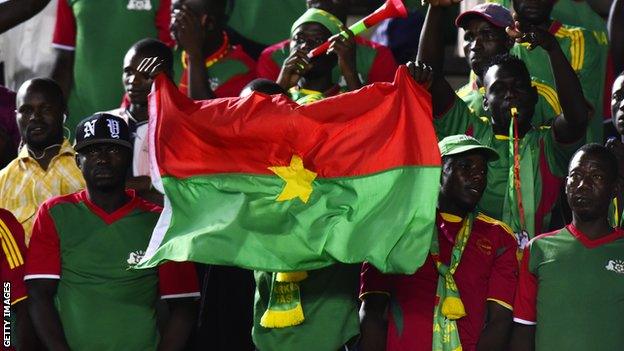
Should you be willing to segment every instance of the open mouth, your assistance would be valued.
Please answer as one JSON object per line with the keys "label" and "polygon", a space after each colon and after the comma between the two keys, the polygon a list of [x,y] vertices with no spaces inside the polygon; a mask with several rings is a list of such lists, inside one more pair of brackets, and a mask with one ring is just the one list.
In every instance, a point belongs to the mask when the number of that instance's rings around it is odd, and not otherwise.
{"label": "open mouth", "polygon": [[45,126],[38,125],[36,126],[29,126],[27,132],[31,135],[40,135],[45,133],[47,129]]}

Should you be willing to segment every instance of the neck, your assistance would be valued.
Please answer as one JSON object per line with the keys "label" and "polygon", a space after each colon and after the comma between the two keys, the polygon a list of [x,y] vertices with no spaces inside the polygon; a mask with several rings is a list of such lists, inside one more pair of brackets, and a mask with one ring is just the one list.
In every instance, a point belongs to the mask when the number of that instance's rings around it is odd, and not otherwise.
{"label": "neck", "polygon": [[61,139],[55,143],[44,147],[38,148],[29,146],[28,144],[26,145],[30,156],[35,159],[42,169],[47,170],[48,166],[52,159],[59,153],[63,140]]}
{"label": "neck", "polygon": [[324,92],[330,89],[334,85],[332,81],[331,74],[330,74],[319,77],[310,79],[305,77],[303,77],[299,80],[298,84],[300,88],[317,91]]}
{"label": "neck", "polygon": [[138,122],[144,121],[148,119],[148,111],[147,104],[136,104],[132,103],[128,108],[128,110],[134,119]]}
{"label": "neck", "polygon": [[96,189],[92,187],[87,186],[87,189],[89,196],[90,201],[103,210],[107,213],[112,213],[123,206],[127,203],[129,199],[125,191],[125,186],[124,185],[111,189]]}
{"label": "neck", "polygon": [[207,57],[215,53],[223,44],[224,40],[222,31],[217,30],[215,31],[211,31],[206,33],[206,35],[203,48],[204,56]]}
{"label": "neck", "polygon": [[457,202],[447,197],[441,192],[439,195],[438,204],[438,208],[439,212],[448,213],[463,218],[467,215],[468,211],[457,204]]}
{"label": "neck", "polygon": [[591,220],[586,221],[581,219],[573,213],[572,224],[589,238],[593,240],[598,239],[607,235],[611,233],[613,229],[610,225],[606,216],[597,219]]}
{"label": "neck", "polygon": [[[492,126],[493,130],[496,135],[503,135],[507,136],[509,133],[509,125],[503,125],[494,123],[494,119],[492,119]],[[518,134],[519,138],[523,138],[531,129],[532,127],[530,123],[524,123],[519,125],[519,127]]]}

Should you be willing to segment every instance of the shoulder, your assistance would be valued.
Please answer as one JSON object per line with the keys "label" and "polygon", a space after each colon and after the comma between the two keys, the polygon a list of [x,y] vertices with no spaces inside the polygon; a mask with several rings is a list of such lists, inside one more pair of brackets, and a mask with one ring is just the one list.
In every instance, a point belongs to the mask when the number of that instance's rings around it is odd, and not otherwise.
{"label": "shoulder", "polygon": [[244,50],[242,46],[238,45],[233,45],[232,49],[228,55],[227,56],[228,58],[240,61],[251,67],[255,67],[256,63]]}
{"label": "shoulder", "polygon": [[479,213],[475,220],[478,225],[489,232],[493,233],[493,234],[502,236],[506,240],[512,240],[516,243],[516,239],[511,228],[505,223],[501,221],[488,216],[482,213]]}
{"label": "shoulder", "polygon": [[44,210],[48,211],[52,208],[64,204],[77,204],[83,201],[84,197],[83,197],[86,190],[64,195],[60,195],[52,197],[45,201],[40,205],[40,210]]}
{"label": "shoulder", "polygon": [[154,203],[137,195],[136,198],[137,203],[137,207],[141,210],[145,212],[156,213],[161,213],[163,209],[160,205]]}
{"label": "shoulder", "polygon": [[279,42],[271,45],[265,48],[261,53],[259,57],[261,58],[265,56],[269,56],[273,54],[273,52],[277,51],[288,46],[289,42],[289,38]]}

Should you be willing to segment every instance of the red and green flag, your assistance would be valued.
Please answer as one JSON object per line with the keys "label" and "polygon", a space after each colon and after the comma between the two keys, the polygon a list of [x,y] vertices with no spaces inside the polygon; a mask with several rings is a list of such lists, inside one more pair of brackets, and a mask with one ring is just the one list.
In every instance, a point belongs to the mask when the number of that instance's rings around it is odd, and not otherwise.
{"label": "red and green flag", "polygon": [[412,273],[424,262],[430,246],[439,186],[440,156],[432,123],[430,95],[411,79],[404,66],[398,70],[394,83],[380,83],[307,105],[300,106],[281,95],[269,96],[257,93],[244,98],[227,98],[204,101],[193,101],[184,96],[162,75],[156,78],[154,90],[150,96],[150,155],[155,186],[165,193],[165,207],[140,267],[151,267],[165,260],[198,262],[210,264],[231,265],[262,271],[289,272],[318,269],[338,262],[349,263],[369,262],[384,272]]}

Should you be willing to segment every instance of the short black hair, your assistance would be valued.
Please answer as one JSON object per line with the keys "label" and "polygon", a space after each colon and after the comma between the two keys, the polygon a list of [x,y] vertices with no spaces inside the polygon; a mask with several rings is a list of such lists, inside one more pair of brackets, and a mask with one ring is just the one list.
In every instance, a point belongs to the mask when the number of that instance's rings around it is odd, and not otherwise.
{"label": "short black hair", "polygon": [[171,77],[173,74],[173,54],[171,49],[164,43],[156,39],[152,38],[145,38],[138,41],[132,45],[130,49],[146,57],[158,57],[163,59],[164,69]]}
{"label": "short black hair", "polygon": [[287,95],[287,92],[279,85],[275,82],[267,79],[261,78],[257,78],[252,81],[245,86],[241,91],[248,90],[261,92],[269,95],[280,94]]}
{"label": "short black hair", "polygon": [[526,77],[530,82],[531,76],[525,63],[519,58],[515,56],[508,53],[496,55],[492,57],[484,67],[483,71],[484,76],[491,67],[496,66],[500,66],[510,70],[511,71],[518,72],[522,75]]}
{"label": "short black hair", "polygon": [[64,94],[59,84],[54,80],[49,78],[39,77],[38,78],[34,78],[28,81],[29,83],[29,89],[33,89],[45,91],[51,98],[57,102],[63,111],[66,109]]}
{"label": "short black hair", "polygon": [[584,145],[577,150],[571,159],[570,163],[576,156],[578,154],[582,152],[595,156],[601,159],[606,165],[608,173],[613,175],[612,180],[617,180],[620,175],[619,174],[618,160],[613,152],[603,145],[596,143],[590,143]]}

